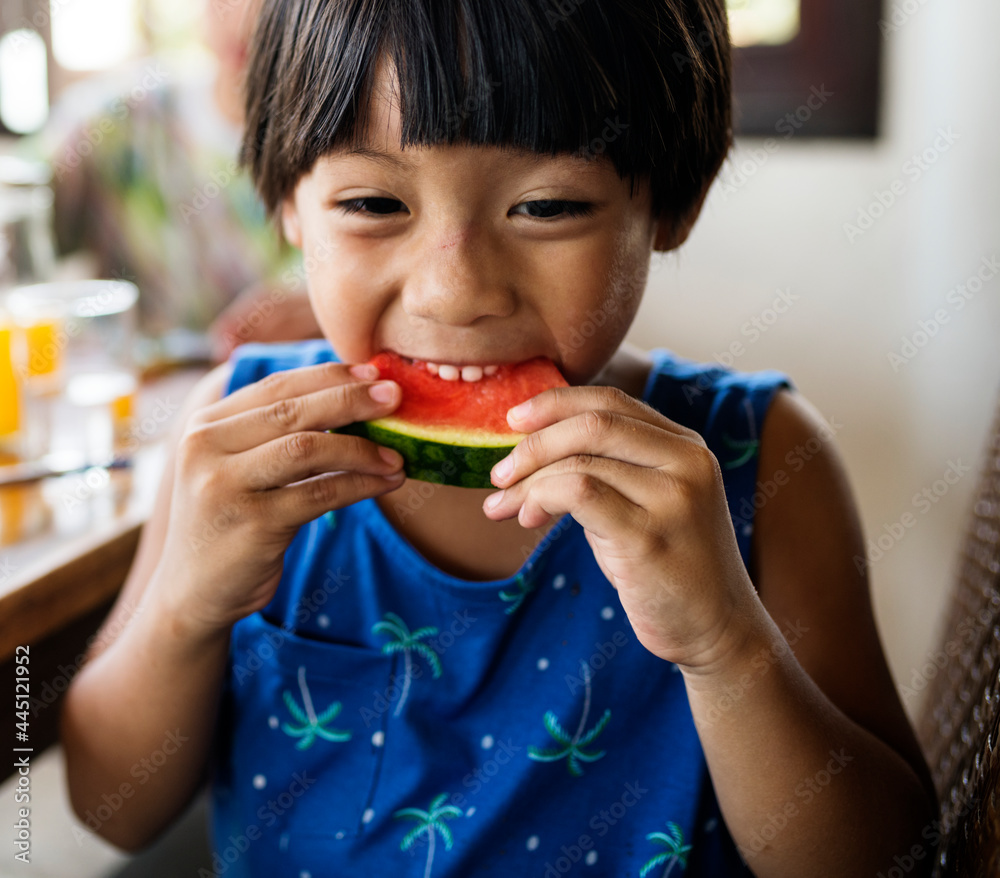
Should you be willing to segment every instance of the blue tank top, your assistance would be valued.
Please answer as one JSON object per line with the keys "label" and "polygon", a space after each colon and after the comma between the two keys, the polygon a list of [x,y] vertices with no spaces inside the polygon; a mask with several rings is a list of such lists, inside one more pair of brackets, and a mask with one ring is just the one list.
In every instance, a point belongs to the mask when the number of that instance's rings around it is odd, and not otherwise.
{"label": "blue tank top", "polygon": [[[638,643],[614,590],[597,565],[582,530],[569,515],[560,520],[514,576],[496,581],[467,581],[445,573],[424,559],[391,525],[373,499],[325,515],[300,529],[286,553],[283,578],[270,605],[234,625],[213,769],[212,826],[216,875],[303,878],[326,876],[423,876],[427,878],[482,876],[748,876],[720,817],[680,672]],[[759,429],[773,394],[788,381],[779,372],[737,373],[692,363],[657,350],[642,399],[672,419],[701,433],[719,459],[742,558],[749,562]],[[328,343],[243,346],[236,355],[229,392],[276,371],[336,359]]]}

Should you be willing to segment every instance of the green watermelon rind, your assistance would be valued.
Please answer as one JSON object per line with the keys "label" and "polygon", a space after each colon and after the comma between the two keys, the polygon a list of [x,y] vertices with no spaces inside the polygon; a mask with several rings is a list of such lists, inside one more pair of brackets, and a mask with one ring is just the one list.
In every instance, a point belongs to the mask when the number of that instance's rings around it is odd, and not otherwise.
{"label": "green watermelon rind", "polygon": [[[414,435],[414,428],[399,419],[385,418],[367,422],[356,422],[341,428],[337,432],[360,436],[399,452],[404,460],[404,471],[408,478],[444,485],[471,488],[492,488],[490,473],[494,465],[507,455],[521,438],[521,434],[489,434],[475,440],[476,444],[471,444],[468,434],[462,437],[467,441],[458,444],[429,438],[430,431],[420,430],[426,435]],[[466,431],[445,429],[434,430],[442,435],[461,436]]]}

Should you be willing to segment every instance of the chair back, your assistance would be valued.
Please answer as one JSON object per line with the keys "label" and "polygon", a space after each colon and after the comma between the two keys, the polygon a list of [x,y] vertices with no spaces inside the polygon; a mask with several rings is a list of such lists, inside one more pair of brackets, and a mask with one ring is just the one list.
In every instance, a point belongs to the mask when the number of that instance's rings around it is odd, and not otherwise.
{"label": "chair back", "polygon": [[1000,689],[1000,412],[998,408],[980,480],[939,647],[931,654],[918,679],[929,681],[917,730],[929,764],[940,801],[938,824],[925,829],[924,838],[931,845],[939,844],[934,875],[938,878],[1000,875]]}

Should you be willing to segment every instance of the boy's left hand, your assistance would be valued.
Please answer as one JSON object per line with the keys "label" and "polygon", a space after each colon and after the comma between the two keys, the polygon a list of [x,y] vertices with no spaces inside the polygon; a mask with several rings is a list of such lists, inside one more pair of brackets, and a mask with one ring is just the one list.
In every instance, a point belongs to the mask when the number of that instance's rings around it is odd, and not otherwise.
{"label": "boy's left hand", "polygon": [[717,461],[699,434],[679,425],[624,392],[610,387],[579,386],[548,390],[507,414],[511,428],[528,434],[493,471],[492,482],[504,490],[487,498],[483,511],[494,521],[517,517],[522,526],[534,529],[567,512],[582,526],[600,568],[615,588],[640,642],[655,655],[691,670],[711,668],[742,642],[763,610],[740,556]]}

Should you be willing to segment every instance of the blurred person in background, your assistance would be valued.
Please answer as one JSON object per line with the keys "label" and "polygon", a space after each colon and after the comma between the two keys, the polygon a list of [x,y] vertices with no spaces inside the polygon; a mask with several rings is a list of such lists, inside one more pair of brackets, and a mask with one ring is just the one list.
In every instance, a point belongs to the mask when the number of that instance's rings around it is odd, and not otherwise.
{"label": "blurred person in background", "polygon": [[211,56],[207,63],[177,65],[158,57],[146,58],[115,74],[85,81],[66,90],[36,148],[52,165],[55,194],[55,230],[60,253],[84,249],[96,256],[98,275],[132,279],[140,289],[140,329],[152,343],[146,361],[204,356],[223,360],[235,346],[246,341],[276,341],[313,337],[320,334],[306,297],[298,253],[280,241],[269,224],[250,183],[237,166],[243,123],[242,80],[248,42],[255,18],[257,0],[202,0],[202,36]]}

